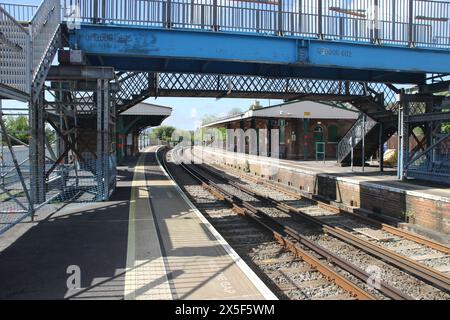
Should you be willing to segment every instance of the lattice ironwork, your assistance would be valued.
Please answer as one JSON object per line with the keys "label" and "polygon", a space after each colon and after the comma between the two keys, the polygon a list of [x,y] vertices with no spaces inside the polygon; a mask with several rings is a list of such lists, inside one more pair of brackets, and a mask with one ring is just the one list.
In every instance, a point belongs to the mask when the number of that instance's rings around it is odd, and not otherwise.
{"label": "lattice ironwork", "polygon": [[[447,184],[450,184],[450,132],[448,126],[450,122],[450,110],[447,104],[448,98],[430,94],[406,94],[402,93],[401,98],[400,130],[401,136],[399,150],[400,153],[399,178],[410,177]],[[420,128],[423,134],[422,140],[417,137],[414,128]],[[414,148],[410,143],[410,136],[414,137],[417,145]]]}
{"label": "lattice ironwork", "polygon": [[365,96],[366,92],[363,84],[351,81],[342,81],[320,80],[293,78],[272,78],[252,76],[231,76],[194,74],[159,73],[157,79],[157,89],[159,94],[163,94],[167,90],[175,92],[184,91],[192,93],[198,92],[206,94],[208,92],[227,93],[227,95],[234,95],[242,93],[269,94],[291,96],[291,97],[312,94],[318,96]]}
{"label": "lattice ironwork", "polygon": [[450,184],[450,133],[442,133],[442,132],[435,136],[436,143],[422,152],[415,152],[411,155],[411,159],[407,164],[406,174],[408,177],[412,177],[424,180],[430,180],[447,184]]}
{"label": "lattice ironwork", "polygon": [[352,101],[356,98],[370,98],[374,99],[381,94],[387,102],[385,106],[387,110],[396,111],[396,94],[388,85],[373,83],[368,84],[352,81],[341,81],[292,78],[273,78],[250,76],[227,76],[206,74],[148,73],[141,73],[131,72],[129,73],[120,73],[118,79],[121,89],[117,95],[116,102],[119,110],[125,109],[151,96],[191,96],[240,98],[245,97],[264,98],[276,98],[290,100],[308,97],[310,99],[336,101]]}

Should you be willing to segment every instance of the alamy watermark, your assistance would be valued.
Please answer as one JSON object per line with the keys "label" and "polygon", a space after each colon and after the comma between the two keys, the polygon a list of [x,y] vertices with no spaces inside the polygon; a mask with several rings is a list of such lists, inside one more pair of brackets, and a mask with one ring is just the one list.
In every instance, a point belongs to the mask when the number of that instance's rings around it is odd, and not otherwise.
{"label": "alamy watermark", "polygon": [[[173,154],[174,154],[173,161],[178,164],[183,163],[188,163],[203,164],[211,161],[211,154],[206,151],[225,156],[230,158],[228,162],[242,162],[242,160],[250,162],[255,166],[259,166],[259,172],[266,176],[272,176],[278,173],[279,168],[280,150],[280,129],[257,129],[252,128],[246,129],[230,129],[208,128],[195,131],[197,132],[176,131],[172,134],[171,141],[176,143]],[[188,148],[191,152],[185,152]]]}
{"label": "alamy watermark", "polygon": [[66,285],[69,290],[76,290],[81,288],[81,268],[77,265],[69,265],[66,270],[66,273],[69,274],[69,275],[66,281]]}
{"label": "alamy watermark", "polygon": [[81,28],[80,8],[79,5],[69,5],[69,6],[65,8],[64,17],[66,21],[67,28],[70,30],[79,29]]}

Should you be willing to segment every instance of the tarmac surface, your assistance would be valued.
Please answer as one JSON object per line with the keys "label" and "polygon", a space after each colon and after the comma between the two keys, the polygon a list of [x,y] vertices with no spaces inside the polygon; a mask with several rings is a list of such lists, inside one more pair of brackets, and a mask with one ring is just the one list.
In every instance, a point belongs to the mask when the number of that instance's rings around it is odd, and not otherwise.
{"label": "tarmac surface", "polygon": [[179,191],[178,186],[168,178],[156,159],[155,146],[142,153],[140,157],[130,158],[126,164],[118,167],[118,179],[117,188],[109,201],[99,203],[56,205],[46,207],[38,213],[34,222],[23,221],[0,236],[0,299],[266,299],[275,299],[274,295],[234,252],[207,221]]}

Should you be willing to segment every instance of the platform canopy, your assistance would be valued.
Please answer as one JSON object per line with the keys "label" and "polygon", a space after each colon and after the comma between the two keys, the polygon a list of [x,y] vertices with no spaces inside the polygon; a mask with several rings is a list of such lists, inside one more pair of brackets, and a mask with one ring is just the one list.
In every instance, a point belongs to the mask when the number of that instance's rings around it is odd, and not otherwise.
{"label": "platform canopy", "polygon": [[136,132],[140,131],[145,128],[150,127],[159,126],[166,118],[170,116],[172,112],[172,108],[170,107],[147,103],[141,102],[123,112],[119,114],[119,118],[121,118],[124,126],[125,132]]}
{"label": "platform canopy", "polygon": [[229,116],[212,121],[203,125],[203,127],[207,127],[214,126],[230,122],[248,119],[255,118],[303,119],[305,118],[312,119],[357,119],[359,114],[351,109],[340,107],[309,101],[298,101],[294,102],[290,102],[267,107],[256,107],[252,106],[249,110],[235,115]]}

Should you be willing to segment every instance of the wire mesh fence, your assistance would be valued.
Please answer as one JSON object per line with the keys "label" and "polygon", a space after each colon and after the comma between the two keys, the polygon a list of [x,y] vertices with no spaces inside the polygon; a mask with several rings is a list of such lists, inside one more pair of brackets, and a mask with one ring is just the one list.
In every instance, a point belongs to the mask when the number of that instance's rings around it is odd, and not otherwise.
{"label": "wire mesh fence", "polygon": [[437,140],[435,145],[431,146],[423,153],[417,152],[417,156],[414,152],[411,156],[411,161],[409,164],[407,173],[409,177],[414,177],[420,179],[425,179],[430,180],[431,178],[435,181],[450,184],[450,134],[441,134],[441,138]]}
{"label": "wire mesh fence", "polygon": [[[109,153],[96,154],[96,152],[85,151],[80,153],[75,150],[81,146],[76,143],[77,139],[60,134],[47,124],[44,133],[44,151],[42,155],[43,163],[41,167],[32,164],[30,160],[30,144],[38,143],[32,139],[30,119],[27,109],[1,108],[0,104],[1,113],[0,124],[0,233],[4,232],[15,224],[30,216],[41,207],[50,203],[82,203],[102,201],[108,199],[116,184],[116,158],[112,149]],[[31,191],[33,186],[37,186],[38,192],[33,196]],[[78,130],[75,135],[82,135],[84,130]],[[76,132],[73,129],[61,132]],[[95,144],[95,139],[89,142]]]}

